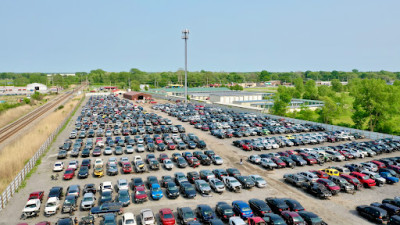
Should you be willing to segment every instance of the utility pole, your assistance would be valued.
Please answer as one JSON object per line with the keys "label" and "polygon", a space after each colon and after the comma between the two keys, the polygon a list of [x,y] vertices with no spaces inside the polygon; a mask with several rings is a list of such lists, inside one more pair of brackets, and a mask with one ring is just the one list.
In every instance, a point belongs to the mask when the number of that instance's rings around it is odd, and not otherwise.
{"label": "utility pole", "polygon": [[184,29],[182,32],[182,39],[186,40],[185,41],[185,102],[187,103],[188,101],[187,96],[188,98],[187,85],[187,43],[189,32],[189,30],[188,29]]}

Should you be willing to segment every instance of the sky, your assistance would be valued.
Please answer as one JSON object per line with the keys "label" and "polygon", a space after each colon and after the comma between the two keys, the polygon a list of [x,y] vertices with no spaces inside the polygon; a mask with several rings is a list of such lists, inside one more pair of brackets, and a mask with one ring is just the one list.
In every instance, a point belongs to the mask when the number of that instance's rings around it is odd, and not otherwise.
{"label": "sky", "polygon": [[102,69],[108,71],[128,71],[132,68],[150,72],[173,71],[184,68],[184,40],[180,38],[182,30],[186,28],[190,30],[188,45],[188,71],[206,71],[247,72],[266,70],[275,72],[292,71],[329,71],[333,70],[348,71],[355,69],[362,71],[400,71],[400,0],[394,0],[254,0],[250,1],[228,0],[141,0],[70,0],[66,1],[44,0],[0,0],[0,72],[88,72],[93,69]]}

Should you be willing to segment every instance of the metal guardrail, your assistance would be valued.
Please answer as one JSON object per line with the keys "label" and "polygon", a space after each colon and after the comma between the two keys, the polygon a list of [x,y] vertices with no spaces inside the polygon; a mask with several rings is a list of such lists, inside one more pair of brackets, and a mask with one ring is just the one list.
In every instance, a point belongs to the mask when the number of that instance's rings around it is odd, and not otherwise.
{"label": "metal guardrail", "polygon": [[[211,104],[200,101],[194,100],[189,101],[192,102],[213,107],[217,107],[242,113],[252,113],[258,115],[268,115],[268,117],[275,119],[283,119],[290,122],[298,124],[308,124],[317,125],[323,127],[328,131],[346,131],[352,133],[359,133],[363,135],[367,138],[376,140],[377,139],[391,138],[393,139],[400,140],[400,136],[393,135],[375,132],[368,131],[345,127],[334,125],[320,123],[309,121],[296,119],[292,118],[273,115],[260,112],[260,110],[256,109],[248,108],[231,105],[227,106],[220,104]],[[185,98],[180,97],[160,95],[156,94],[153,94],[153,97],[159,98],[167,100],[182,100]]]}
{"label": "metal guardrail", "polygon": [[[47,139],[38,150],[35,154],[28,162],[25,166],[17,175],[14,179],[7,187],[0,196],[0,211],[5,208],[7,204],[18,189],[25,179],[27,175],[34,167],[37,161],[48,148],[52,143],[52,142],[58,133],[66,123],[72,114],[81,104],[85,98],[83,96],[80,101],[56,129]],[[65,100],[62,104],[64,104],[75,96],[71,95],[70,97]]]}

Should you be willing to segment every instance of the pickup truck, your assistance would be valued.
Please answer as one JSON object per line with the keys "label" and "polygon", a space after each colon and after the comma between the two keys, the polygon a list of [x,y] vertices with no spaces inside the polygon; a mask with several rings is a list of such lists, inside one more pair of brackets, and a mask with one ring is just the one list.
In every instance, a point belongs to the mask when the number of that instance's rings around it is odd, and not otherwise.
{"label": "pickup truck", "polygon": [[240,192],[242,187],[241,183],[235,178],[234,177],[230,177],[224,176],[223,179],[223,181],[226,187],[230,190],[236,192]]}
{"label": "pickup truck", "polygon": [[107,202],[109,203],[104,203],[100,206],[94,207],[92,207],[90,211],[90,215],[98,216],[109,213],[115,213],[122,214],[123,212],[123,208],[122,203],[118,202]]}
{"label": "pickup truck", "polygon": [[108,181],[104,181],[106,182],[102,182],[99,187],[99,191],[102,192],[107,191],[111,191],[112,193],[113,189],[112,182]]}

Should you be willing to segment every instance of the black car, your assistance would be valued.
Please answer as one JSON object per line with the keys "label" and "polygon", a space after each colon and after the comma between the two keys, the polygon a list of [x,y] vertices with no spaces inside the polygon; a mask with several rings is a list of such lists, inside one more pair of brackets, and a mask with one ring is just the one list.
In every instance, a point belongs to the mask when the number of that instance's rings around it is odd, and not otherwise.
{"label": "black car", "polygon": [[269,213],[272,213],[272,211],[270,207],[263,201],[262,200],[253,198],[249,200],[249,205],[255,215],[258,216],[262,217]]}
{"label": "black car", "polygon": [[386,203],[394,205],[400,207],[400,199],[388,199],[390,198],[382,200],[382,203]]}
{"label": "black car", "polygon": [[214,212],[210,206],[203,204],[199,205],[198,205],[196,209],[197,216],[200,220],[201,222],[206,223],[210,222],[210,220],[215,219],[217,218]]}
{"label": "black car", "polygon": [[380,204],[382,203],[374,202],[376,203],[372,203],[369,205],[381,208],[385,210],[386,210],[386,212],[390,215],[388,216],[399,215],[400,213],[400,208],[396,206],[386,203]]}
{"label": "black car", "polygon": [[90,192],[94,194],[96,194],[97,190],[96,189],[95,184],[91,183],[92,184],[85,184],[83,190],[83,195],[86,193]]}
{"label": "black car", "polygon": [[228,168],[226,171],[228,175],[233,177],[240,176],[241,174],[239,170],[235,168]]}
{"label": "black car", "polygon": [[331,191],[328,190],[324,185],[317,183],[303,183],[303,189],[304,187],[307,191],[308,192],[319,198],[324,199],[331,197],[332,195]]}
{"label": "black car", "polygon": [[296,212],[300,211],[304,211],[305,210],[303,206],[296,200],[288,198],[284,198],[286,199],[283,199],[288,206],[289,206],[290,210],[291,211]]}
{"label": "black car", "polygon": [[199,180],[200,178],[200,176],[198,172],[194,171],[190,172],[188,172],[187,175],[187,180],[188,178],[189,182],[193,183],[196,181],[194,180]]}
{"label": "black car", "polygon": [[267,202],[271,209],[274,213],[281,214],[281,212],[285,211],[289,211],[289,207],[283,199],[277,198],[266,198],[266,202]]}
{"label": "black car", "polygon": [[140,186],[145,187],[144,183],[142,179],[143,178],[137,177],[136,178],[132,178],[131,183],[131,188],[133,191],[136,187]]}
{"label": "black car", "polygon": [[162,176],[161,182],[161,186],[163,187],[167,187],[167,183],[170,182],[174,182],[174,178],[173,180],[172,176],[166,175],[164,176]]}
{"label": "black car", "polygon": [[189,198],[195,198],[196,196],[196,191],[192,184],[188,183],[190,182],[185,181],[180,184],[180,192],[184,197]]}
{"label": "black car", "polygon": [[166,184],[165,183],[166,193],[167,197],[171,199],[175,199],[179,197],[179,189],[175,183],[176,182],[171,181]]}
{"label": "black car", "polygon": [[[219,219],[211,219],[209,222],[210,225],[224,225],[223,221]],[[192,225],[191,223],[190,225]]]}
{"label": "black car", "polygon": [[81,153],[81,157],[85,158],[90,156],[90,149],[88,148],[84,148]]}
{"label": "black car", "polygon": [[89,170],[88,166],[81,166],[78,172],[78,178],[83,179],[83,178],[87,178],[89,174]]}
{"label": "black car", "polygon": [[225,202],[218,202],[215,209],[216,215],[222,219],[222,220],[227,221],[230,219],[228,218],[235,216],[235,214],[231,205],[230,205]]}
{"label": "black car", "polygon": [[195,214],[191,208],[187,207],[178,207],[177,212],[178,218],[181,222],[181,224],[186,225],[190,222],[192,221],[196,221],[197,219],[195,215]]}
{"label": "black car", "polygon": [[159,184],[157,177],[153,176],[149,176],[148,178],[147,176],[147,184],[149,189],[151,188],[152,184],[157,183],[155,184]]}
{"label": "black car", "polygon": [[307,211],[300,211],[298,212],[297,212],[303,219],[308,225],[322,225],[326,224],[319,216],[314,213]]}
{"label": "black car", "polygon": [[243,188],[248,189],[250,189],[255,186],[255,182],[248,176],[236,176],[236,179],[241,183]]}
{"label": "black car", "polygon": [[381,223],[386,223],[389,219],[388,213],[385,210],[378,207],[372,206],[362,205],[356,207],[357,212],[362,216],[371,221]]}
{"label": "black car", "polygon": [[187,161],[182,157],[179,157],[176,159],[177,165],[179,168],[186,168],[188,165]]}
{"label": "black car", "polygon": [[58,219],[57,223],[56,221],[56,225],[73,225],[74,223],[72,219],[73,218],[67,217],[63,218]]}
{"label": "black car", "polygon": [[279,215],[274,213],[269,213],[265,214],[262,218],[268,225],[270,224],[277,225],[287,225],[287,224],[283,218]]}
{"label": "black car", "polygon": [[49,192],[48,198],[52,197],[56,197],[61,200],[63,196],[63,187],[55,186],[57,187],[52,187]]}
{"label": "black car", "polygon": [[212,161],[208,156],[204,154],[201,154],[196,157],[201,161],[199,162],[203,165],[211,165]]}
{"label": "black car", "polygon": [[389,220],[388,225],[400,225],[400,216],[396,215],[394,216],[392,216]]}
{"label": "black car", "polygon": [[207,148],[206,147],[207,145],[206,144],[203,140],[201,140],[197,142],[197,147],[201,149]]}

